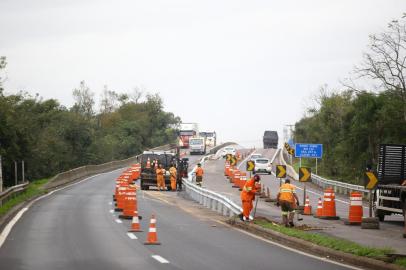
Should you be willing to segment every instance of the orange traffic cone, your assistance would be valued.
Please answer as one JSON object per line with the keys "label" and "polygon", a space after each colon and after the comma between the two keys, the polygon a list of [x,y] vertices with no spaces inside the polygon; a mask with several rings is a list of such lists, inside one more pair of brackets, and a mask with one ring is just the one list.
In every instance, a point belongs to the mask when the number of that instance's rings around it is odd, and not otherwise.
{"label": "orange traffic cone", "polygon": [[362,222],[363,213],[362,200],[362,194],[359,192],[351,192],[350,195],[349,217],[349,219],[344,221],[345,226],[346,225],[360,225]]}
{"label": "orange traffic cone", "polygon": [[323,207],[322,214],[323,215],[318,218],[324,219],[335,220],[340,219],[338,218],[340,217],[336,216],[335,197],[334,190],[331,188],[327,188],[324,193]]}
{"label": "orange traffic cone", "polygon": [[146,245],[159,245],[162,243],[158,242],[156,224],[156,220],[154,215],[152,215],[150,222],[149,231],[147,237],[147,241],[143,244]]}
{"label": "orange traffic cone", "polygon": [[318,217],[322,216],[322,212],[323,208],[322,200],[323,199],[319,198],[317,208],[316,215],[313,217]]}
{"label": "orange traffic cone", "polygon": [[136,210],[132,219],[131,230],[130,228],[129,232],[142,232],[139,221],[138,213]]}
{"label": "orange traffic cone", "polygon": [[147,161],[146,165],[146,169],[150,169],[151,167],[150,158],[148,158]]}
{"label": "orange traffic cone", "polygon": [[306,215],[311,215],[312,213],[312,208],[310,204],[310,201],[308,196],[306,196],[305,204],[304,206],[304,210],[303,214]]}

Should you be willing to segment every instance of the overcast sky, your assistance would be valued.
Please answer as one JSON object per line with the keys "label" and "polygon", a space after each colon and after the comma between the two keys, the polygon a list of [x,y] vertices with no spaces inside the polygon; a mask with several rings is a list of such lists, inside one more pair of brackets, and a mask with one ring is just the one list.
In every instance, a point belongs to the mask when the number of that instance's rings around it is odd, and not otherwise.
{"label": "overcast sky", "polygon": [[400,18],[406,7],[406,0],[320,0],[274,1],[168,0],[118,0],[114,1],[98,0],[0,0],[0,54],[8,58],[6,90],[9,94],[21,90],[34,94],[38,93],[45,98],[55,98],[68,107],[73,104],[72,91],[83,79],[99,98],[104,85],[118,92],[130,92],[137,86],[159,94],[163,97],[166,110],[173,112],[187,122],[198,122],[202,130],[216,130],[221,141],[236,141],[246,146],[260,145],[264,130],[277,130],[281,138],[284,124],[293,124],[301,118],[310,99],[322,85],[328,84],[331,89],[339,86],[339,80],[348,77],[354,66],[361,61],[362,54],[367,48],[369,34],[383,32],[390,20]]}

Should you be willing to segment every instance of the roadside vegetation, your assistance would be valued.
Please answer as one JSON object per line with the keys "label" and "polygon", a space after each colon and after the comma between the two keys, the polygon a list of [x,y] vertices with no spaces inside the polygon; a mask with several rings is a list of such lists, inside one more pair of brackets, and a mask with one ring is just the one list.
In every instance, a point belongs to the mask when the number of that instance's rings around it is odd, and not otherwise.
{"label": "roadside vegetation", "polygon": [[[319,160],[318,173],[329,178],[357,184],[361,184],[364,172],[367,165],[376,168],[379,144],[383,143],[406,144],[406,14],[399,20],[390,22],[386,31],[376,35],[371,35],[368,50],[364,55],[364,59],[354,71],[354,79],[347,79],[342,82],[342,89],[328,91],[325,86],[315,100],[315,105],[308,108],[303,118],[295,124],[294,141],[300,143],[322,143],[324,152],[323,159]],[[315,160],[308,159],[307,165],[315,167]],[[364,87],[357,84],[366,84],[370,87]]]}
{"label": "roadside vegetation", "polygon": [[114,160],[127,158],[136,155],[145,149],[174,142],[176,138],[176,127],[181,120],[172,113],[164,111],[163,101],[159,95],[147,93],[137,89],[128,94],[120,94],[105,87],[97,111],[96,110],[94,94],[83,80],[72,93],[75,103],[69,109],[54,99],[45,100],[37,95],[33,97],[26,93],[6,94],[7,90],[3,89],[2,84],[5,75],[1,78],[7,63],[5,57],[0,57],[0,154],[2,158],[4,186],[12,186],[14,181],[14,160],[19,162],[19,180],[21,176],[21,161],[25,160],[26,180],[42,179],[73,168],[89,164],[98,164]]}
{"label": "roadside vegetation", "polygon": [[390,248],[376,248],[364,246],[347,240],[321,234],[308,232],[298,229],[292,228],[288,228],[263,220],[255,220],[254,223],[264,228],[273,230],[286,235],[304,240],[318,245],[324,247],[330,248],[339,251],[359,256],[363,256],[377,259],[381,259],[386,257],[386,255],[394,252],[394,250]]}
{"label": "roadside vegetation", "polygon": [[41,179],[30,183],[26,189],[26,190],[10,199],[2,205],[0,207],[0,217],[7,213],[7,212],[15,206],[25,201],[27,201],[39,195],[45,194],[47,192],[41,188],[44,185],[50,180],[48,179]]}

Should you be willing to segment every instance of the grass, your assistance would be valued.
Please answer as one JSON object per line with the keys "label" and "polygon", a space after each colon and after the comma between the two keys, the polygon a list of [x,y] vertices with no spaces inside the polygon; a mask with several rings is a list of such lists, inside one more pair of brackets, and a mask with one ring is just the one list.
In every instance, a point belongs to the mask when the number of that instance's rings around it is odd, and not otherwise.
{"label": "grass", "polygon": [[10,209],[17,205],[38,195],[40,195],[46,193],[46,191],[42,190],[41,187],[48,182],[49,179],[39,179],[41,180],[37,180],[30,183],[25,191],[17,195],[6,202],[1,206],[0,207],[0,216],[2,216],[7,213]]}
{"label": "grass", "polygon": [[401,259],[397,259],[395,262],[395,264],[403,267],[406,268],[406,258],[399,258]]}
{"label": "grass", "polygon": [[[394,253],[394,250],[389,248],[376,248],[364,246],[348,240],[333,237],[304,231],[298,229],[275,225],[267,221],[262,220],[258,220],[254,223],[264,228],[270,229],[292,237],[298,238],[325,247],[359,256],[362,256],[379,259],[384,257],[390,253]],[[399,263],[406,263],[406,260]]]}

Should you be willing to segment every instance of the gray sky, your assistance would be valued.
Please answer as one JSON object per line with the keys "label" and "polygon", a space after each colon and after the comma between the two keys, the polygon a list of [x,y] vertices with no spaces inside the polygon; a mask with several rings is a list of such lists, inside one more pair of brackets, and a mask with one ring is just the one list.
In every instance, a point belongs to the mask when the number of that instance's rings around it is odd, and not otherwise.
{"label": "gray sky", "polygon": [[150,0],[146,1],[128,0],[111,1],[101,0],[0,0],[0,54],[8,57],[6,91],[10,93],[22,90],[48,98],[56,98],[64,105],[71,106],[73,102],[71,92],[83,79],[99,98],[105,84],[117,92],[130,92],[135,86],[141,86],[152,92],[158,92],[164,99],[166,110],[173,112],[187,122],[198,122],[203,130],[216,130],[221,141],[233,140],[248,146],[259,146],[264,130],[277,130],[281,138],[283,125],[294,123],[300,119],[311,98],[324,83],[333,88],[339,86],[339,80],[347,77],[353,66],[361,61],[362,53],[367,47],[369,34],[383,32],[390,20],[400,18],[406,7],[406,0],[356,0],[238,1]]}

